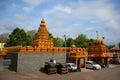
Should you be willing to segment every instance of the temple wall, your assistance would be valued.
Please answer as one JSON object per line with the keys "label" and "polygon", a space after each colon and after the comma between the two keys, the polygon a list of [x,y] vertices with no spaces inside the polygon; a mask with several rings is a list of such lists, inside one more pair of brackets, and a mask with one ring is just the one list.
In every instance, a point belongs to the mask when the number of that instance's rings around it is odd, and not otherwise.
{"label": "temple wall", "polygon": [[[8,53],[7,56],[8,59],[11,59],[11,63],[10,68],[11,69],[18,72],[31,71],[38,71],[42,68],[44,67],[44,63],[50,61],[51,58],[52,60],[53,54],[51,53],[39,53],[41,54],[37,53]],[[66,53],[54,53],[54,60],[55,58],[57,62],[60,62],[65,63],[66,61]]]}
{"label": "temple wall", "polygon": [[69,62],[69,58],[70,54],[69,53],[78,51],[79,52],[82,54],[86,53],[87,51],[87,49],[85,48],[67,48],[67,49],[60,47],[62,48],[58,47],[60,48],[56,47],[52,48],[42,48],[36,47],[34,48],[30,46],[31,47],[27,47],[18,46],[14,47],[10,47],[6,48],[7,54],[7,58],[10,59],[11,59],[11,63],[10,68],[11,69],[18,72],[29,71],[39,71],[43,66],[44,68],[44,63],[49,61],[51,61],[49,60],[53,58],[53,54],[54,52],[54,57],[57,61],[58,62],[63,62],[61,63]]}

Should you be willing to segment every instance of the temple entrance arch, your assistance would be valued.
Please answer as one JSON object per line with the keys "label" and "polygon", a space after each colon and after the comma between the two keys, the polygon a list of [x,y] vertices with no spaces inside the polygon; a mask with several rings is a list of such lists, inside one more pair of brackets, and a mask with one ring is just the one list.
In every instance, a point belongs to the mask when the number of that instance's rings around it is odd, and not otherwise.
{"label": "temple entrance arch", "polygon": [[86,68],[86,57],[80,57],[70,56],[70,62],[72,63],[74,63],[78,66],[76,67],[84,68],[82,67]]}

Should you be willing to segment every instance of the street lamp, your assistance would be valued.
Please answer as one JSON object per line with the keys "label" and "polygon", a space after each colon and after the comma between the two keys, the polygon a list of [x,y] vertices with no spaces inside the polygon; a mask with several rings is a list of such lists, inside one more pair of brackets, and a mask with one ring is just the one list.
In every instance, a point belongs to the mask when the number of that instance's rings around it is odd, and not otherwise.
{"label": "street lamp", "polygon": [[[56,61],[54,57],[54,49],[52,55],[52,59],[56,64]],[[58,39],[58,37],[55,37],[53,40],[57,41]]]}
{"label": "street lamp", "polygon": [[67,46],[66,39],[66,35],[62,36],[64,37],[65,43],[65,50],[66,58],[66,62],[69,62],[69,54],[67,52]]}

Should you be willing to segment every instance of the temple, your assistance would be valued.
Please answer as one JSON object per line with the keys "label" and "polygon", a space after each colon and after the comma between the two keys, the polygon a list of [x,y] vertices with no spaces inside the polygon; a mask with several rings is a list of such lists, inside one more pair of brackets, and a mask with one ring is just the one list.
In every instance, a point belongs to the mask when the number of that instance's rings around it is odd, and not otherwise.
{"label": "temple", "polygon": [[88,60],[91,60],[96,62],[102,66],[105,65],[107,66],[109,64],[108,59],[110,56],[108,52],[108,50],[104,43],[103,44],[103,40],[99,39],[98,40],[98,36],[97,38],[93,43],[92,45],[88,47]]}
{"label": "temple", "polygon": [[3,57],[7,57],[5,58],[11,59],[12,64],[11,62],[10,68],[11,68],[16,71],[20,72],[24,71],[39,70],[43,67],[45,62],[50,60],[52,58],[56,59],[59,62],[65,63],[66,62],[71,62],[76,64],[78,68],[79,67],[83,67],[86,68],[86,60],[91,60],[96,62],[103,66],[104,65],[108,66],[107,65],[109,64],[108,59],[110,55],[109,55],[107,47],[105,45],[102,40],[97,37],[95,41],[94,41],[92,45],[87,48],[77,48],[74,44],[70,47],[54,47],[54,44],[50,38],[49,33],[47,29],[46,24],[44,19],[42,19],[37,33],[34,41],[33,41],[31,46],[13,46],[4,48],[0,53],[0,58]]}
{"label": "temple", "polygon": [[109,50],[111,51],[109,52],[113,53],[113,58],[120,58],[120,45],[119,47],[115,46]]}
{"label": "temple", "polygon": [[[54,45],[51,39],[50,38],[48,31],[46,27],[46,24],[44,19],[42,19],[40,25],[38,29],[38,32],[37,32],[35,40],[33,41],[31,46],[16,46],[8,47],[4,48],[8,51],[6,52],[25,52],[29,53],[27,52],[31,53],[36,52],[47,53],[51,52],[52,53],[59,53],[63,52],[63,53],[67,52],[71,52],[73,50],[69,48],[66,48],[68,49],[61,47],[57,48],[59,47],[54,47]],[[75,50],[79,49],[80,48],[75,48]],[[81,47],[80,49],[82,49]]]}

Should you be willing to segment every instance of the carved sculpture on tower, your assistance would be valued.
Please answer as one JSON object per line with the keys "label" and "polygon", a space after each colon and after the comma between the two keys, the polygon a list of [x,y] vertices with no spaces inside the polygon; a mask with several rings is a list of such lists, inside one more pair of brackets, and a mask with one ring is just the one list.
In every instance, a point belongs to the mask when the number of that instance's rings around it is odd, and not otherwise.
{"label": "carved sculpture on tower", "polygon": [[43,19],[42,18],[40,26],[36,35],[36,39],[33,41],[32,45],[33,47],[46,48],[53,48],[53,43],[50,38],[49,35],[48,31],[46,27],[45,20]]}

